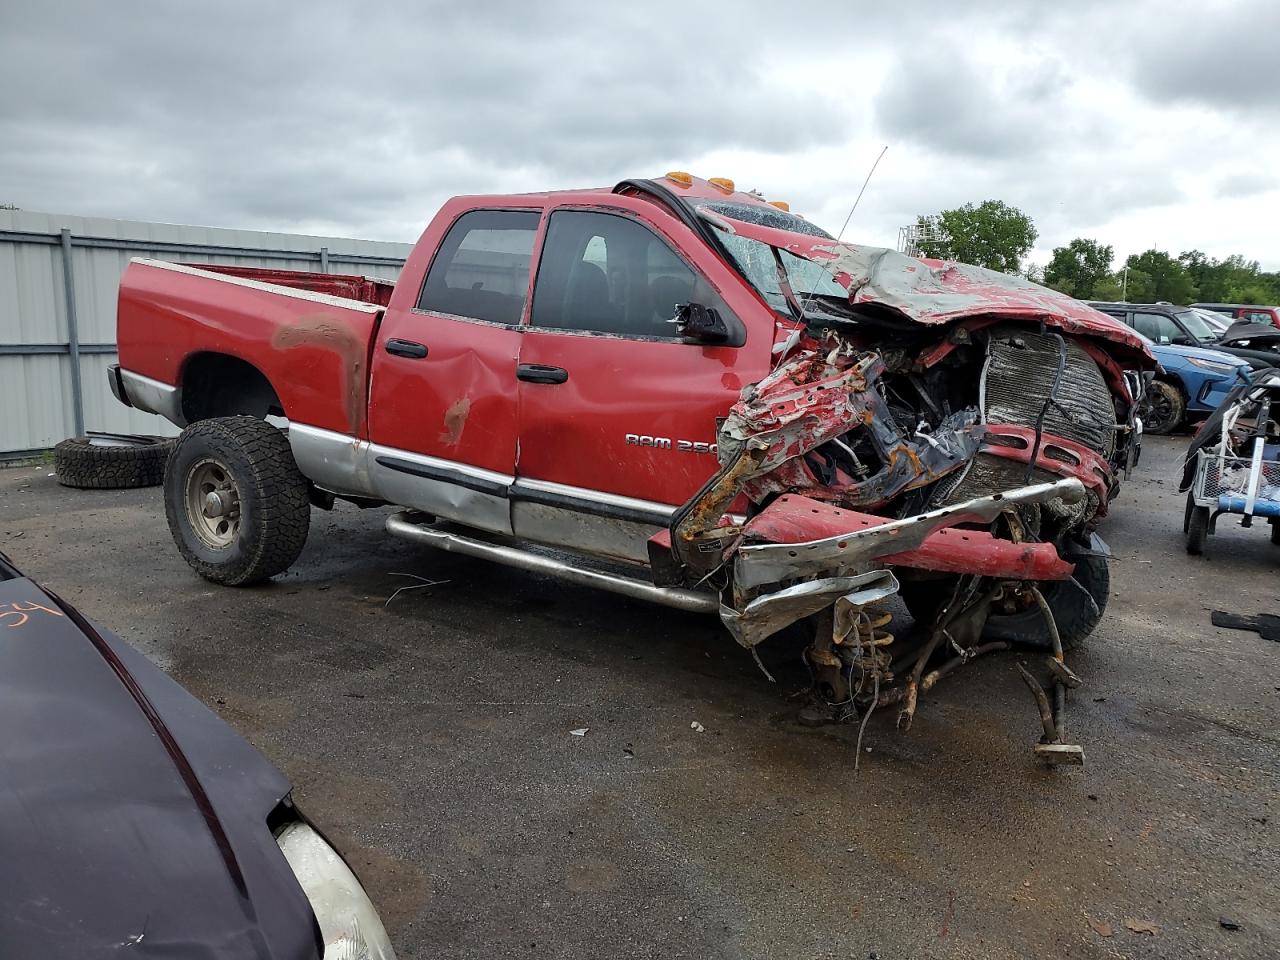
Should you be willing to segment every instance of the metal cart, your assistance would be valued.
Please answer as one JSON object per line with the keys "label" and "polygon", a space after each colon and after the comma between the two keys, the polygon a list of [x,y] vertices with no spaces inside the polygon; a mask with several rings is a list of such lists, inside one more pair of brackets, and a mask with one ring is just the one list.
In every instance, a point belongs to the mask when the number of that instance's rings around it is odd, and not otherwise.
{"label": "metal cart", "polygon": [[[1194,555],[1203,553],[1207,536],[1215,531],[1218,517],[1223,514],[1240,515],[1242,527],[1251,527],[1254,517],[1264,518],[1270,523],[1272,544],[1280,544],[1280,446],[1271,417],[1269,396],[1262,396],[1252,420],[1245,420],[1243,404],[1227,411],[1224,416],[1220,440],[1215,446],[1198,449],[1195,475],[1188,496],[1184,525],[1187,552]],[[1240,436],[1243,431],[1247,437],[1232,449],[1231,438]]]}

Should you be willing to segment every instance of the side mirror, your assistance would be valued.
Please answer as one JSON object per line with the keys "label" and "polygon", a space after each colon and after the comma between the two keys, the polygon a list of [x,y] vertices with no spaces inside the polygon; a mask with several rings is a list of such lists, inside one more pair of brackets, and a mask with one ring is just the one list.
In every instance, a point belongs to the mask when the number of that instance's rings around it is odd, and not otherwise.
{"label": "side mirror", "polygon": [[674,324],[680,336],[702,343],[724,343],[730,339],[730,332],[725,322],[716,310],[697,303],[692,302],[684,304],[677,304],[677,311],[675,316],[670,322]]}

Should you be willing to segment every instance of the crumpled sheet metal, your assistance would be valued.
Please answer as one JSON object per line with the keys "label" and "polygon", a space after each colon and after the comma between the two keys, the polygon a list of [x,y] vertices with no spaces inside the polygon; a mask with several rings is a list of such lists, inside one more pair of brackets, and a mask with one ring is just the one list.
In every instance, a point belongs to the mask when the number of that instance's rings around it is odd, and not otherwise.
{"label": "crumpled sheet metal", "polygon": [[734,582],[739,589],[745,590],[795,579],[818,576],[832,577],[858,572],[883,557],[921,548],[928,537],[936,531],[962,523],[989,523],[1010,508],[1059,498],[1068,503],[1077,502],[1085,496],[1085,488],[1078,479],[1070,478],[1051,483],[1038,484],[1010,490],[880,525],[801,543],[742,544],[734,553]]}
{"label": "crumpled sheet metal", "polygon": [[1075,299],[1016,276],[965,264],[913,258],[889,249],[833,241],[724,217],[725,223],[735,232],[828,267],[835,280],[848,290],[851,304],[875,303],[895,309],[909,319],[924,324],[943,324],[963,318],[995,314],[1005,317],[1041,320],[1066,332],[1100,337],[1125,346],[1143,362],[1142,367],[1154,367],[1155,362],[1145,343],[1128,327]]}
{"label": "crumpled sheet metal", "polygon": [[797,584],[753,599],[740,611],[722,604],[720,610],[721,619],[740,645],[750,648],[797,621],[823,610],[840,600],[857,607],[881,601],[898,592],[899,584],[891,571],[878,569],[851,576],[826,578]]}
{"label": "crumpled sheet metal", "polygon": [[[820,498],[850,505],[878,504],[908,490],[931,483],[966,464],[977,452],[984,431],[975,411],[959,413],[929,436],[905,437],[875,384],[886,366],[877,352],[861,352],[844,340],[812,345],[787,360],[763,380],[744,391],[743,399],[734,405],[719,432],[718,446],[726,464],[748,439],[769,445],[753,474],[743,479],[741,492],[757,503],[774,493],[804,491]],[[818,478],[804,458],[810,452],[860,426],[864,426],[883,466],[873,474],[861,479],[846,475],[842,479]]]}
{"label": "crumpled sheet metal", "polygon": [[[896,566],[947,573],[979,574],[1000,579],[1023,580],[1062,580],[1071,577],[1073,565],[1060,557],[1054,544],[1035,541],[1016,542],[999,538],[985,530],[942,528],[931,533],[918,548],[880,556],[878,562]],[[744,527],[745,543],[804,544],[824,537],[839,536],[891,523],[891,518],[842,509],[799,495],[779,497]]]}
{"label": "crumpled sheet metal", "polygon": [[[1105,459],[1085,445],[1057,436],[1042,436],[1040,448],[1036,453],[1036,467],[1053,474],[1075,477],[1095,492],[1099,502],[1097,514],[1104,517],[1110,496],[1110,490],[1115,482],[1113,472]],[[1006,424],[990,424],[980,451],[1024,464],[1031,462],[1036,436],[1035,430],[1029,427]]]}

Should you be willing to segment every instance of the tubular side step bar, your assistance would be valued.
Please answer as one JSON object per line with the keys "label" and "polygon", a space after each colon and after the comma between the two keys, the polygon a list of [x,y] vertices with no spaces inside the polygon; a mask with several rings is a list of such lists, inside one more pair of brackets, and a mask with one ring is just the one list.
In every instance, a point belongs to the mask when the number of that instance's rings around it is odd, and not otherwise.
{"label": "tubular side step bar", "polygon": [[570,582],[690,612],[715,613],[719,608],[719,598],[712,593],[679,588],[660,587],[643,580],[589,567],[506,544],[485,541],[412,520],[413,511],[403,511],[388,517],[385,528],[391,534],[439,549],[551,576]]}

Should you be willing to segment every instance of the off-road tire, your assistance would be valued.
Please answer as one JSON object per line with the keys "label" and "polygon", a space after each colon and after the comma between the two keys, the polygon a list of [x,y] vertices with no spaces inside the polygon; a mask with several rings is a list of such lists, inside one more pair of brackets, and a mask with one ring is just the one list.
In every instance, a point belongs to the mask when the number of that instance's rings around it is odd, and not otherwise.
{"label": "off-road tire", "polygon": [[175,445],[175,439],[155,436],[101,434],[77,437],[65,440],[55,446],[53,454],[55,474],[58,482],[67,487],[90,489],[121,489],[155,486],[163,481],[166,462]]}
{"label": "off-road tire", "polygon": [[[1097,608],[1096,612],[1074,584],[1066,581],[1048,581],[1038,584],[1053,614],[1065,652],[1078,648],[1097,626],[1106,607],[1110,584],[1109,569],[1105,557],[1087,556],[1076,562],[1074,579],[1088,592]],[[982,634],[986,639],[1007,641],[1030,649],[1051,650],[1052,644],[1044,618],[1037,605],[1014,614],[990,614]],[[932,622],[940,605],[950,596],[954,582],[950,577],[932,580],[902,581],[899,595],[917,623],[928,624]]]}
{"label": "off-road tire", "polygon": [[[1157,435],[1166,435],[1171,433],[1184,423],[1186,412],[1186,399],[1178,386],[1164,381],[1154,380],[1148,385],[1148,392],[1143,401],[1140,415],[1143,421],[1143,432]],[[1161,408],[1161,417],[1148,420],[1154,417],[1151,405],[1154,400]]]}
{"label": "off-road tire", "polygon": [[[296,465],[285,433],[266,422],[247,415],[203,420],[184,429],[165,470],[164,495],[169,528],[182,556],[197,573],[210,581],[229,586],[242,586],[268,579],[290,567],[302,551],[309,531],[310,507],[307,482]],[[218,463],[233,480],[238,493],[238,529],[232,542],[215,550],[197,533],[188,510],[188,483],[193,471],[210,462]]]}

